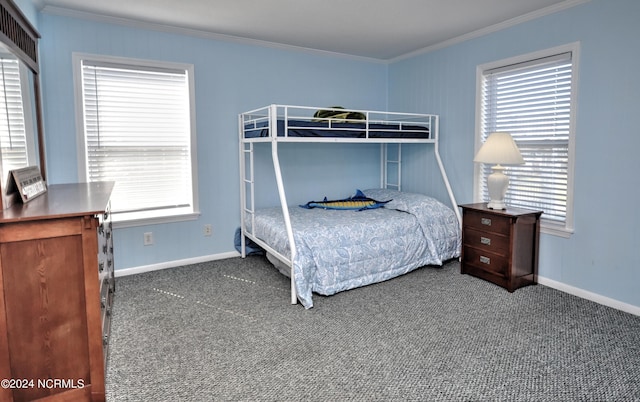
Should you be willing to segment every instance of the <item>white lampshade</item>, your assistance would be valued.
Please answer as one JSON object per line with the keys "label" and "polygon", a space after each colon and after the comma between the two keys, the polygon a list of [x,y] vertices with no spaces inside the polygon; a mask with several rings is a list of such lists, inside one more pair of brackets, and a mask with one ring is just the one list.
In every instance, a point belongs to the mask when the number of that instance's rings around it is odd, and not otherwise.
{"label": "white lampshade", "polygon": [[520,164],[524,164],[525,162],[518,148],[510,134],[505,132],[494,132],[491,133],[474,158],[474,162],[496,164],[492,167],[493,173],[487,177],[487,186],[490,198],[487,207],[493,209],[506,209],[506,205],[504,199],[509,183],[508,177],[503,173],[504,167],[500,164],[507,164],[511,165]]}
{"label": "white lampshade", "polygon": [[511,135],[505,132],[494,132],[491,133],[474,158],[474,162],[497,164],[524,164],[525,162],[520,152]]}

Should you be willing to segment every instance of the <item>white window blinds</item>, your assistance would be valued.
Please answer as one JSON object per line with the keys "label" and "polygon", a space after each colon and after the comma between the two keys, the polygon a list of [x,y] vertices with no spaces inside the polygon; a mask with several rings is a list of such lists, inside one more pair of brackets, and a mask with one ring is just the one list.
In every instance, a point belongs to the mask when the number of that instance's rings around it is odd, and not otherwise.
{"label": "white window blinds", "polygon": [[193,207],[190,114],[188,75],[185,70],[176,71],[136,66],[124,66],[108,63],[89,62],[85,60],[82,64],[82,73],[86,167],[88,181],[116,181],[112,199],[112,212],[155,211],[189,207]]}
{"label": "white window blinds", "polygon": [[[509,132],[516,142],[525,160],[525,165],[508,167],[506,173],[511,181],[505,200],[507,205],[544,211],[543,219],[563,224],[567,218],[569,151],[572,91],[572,53],[568,52],[552,56],[484,71],[482,84],[481,141],[485,141],[489,134],[494,131]],[[487,199],[486,178],[491,170],[491,165],[482,165],[480,181],[483,199]]]}
{"label": "white window blinds", "polygon": [[15,58],[11,59],[0,58],[0,135],[2,170],[4,175],[8,174],[9,170],[25,167],[29,164],[26,132],[22,94],[21,90],[20,71],[19,62]]}

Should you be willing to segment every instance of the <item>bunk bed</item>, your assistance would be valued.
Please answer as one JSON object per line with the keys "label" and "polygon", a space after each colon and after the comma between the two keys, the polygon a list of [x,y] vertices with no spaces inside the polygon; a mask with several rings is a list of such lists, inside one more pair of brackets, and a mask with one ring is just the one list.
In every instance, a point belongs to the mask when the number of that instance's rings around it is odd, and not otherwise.
{"label": "bunk bed", "polygon": [[[461,242],[460,225],[462,220],[438,150],[438,115],[384,112],[281,105],[270,105],[239,114],[241,231],[241,256],[246,257],[246,238],[265,250],[269,259],[284,274],[290,277],[291,304],[299,302],[306,308],[313,307],[312,292],[326,295],[390,279],[426,265],[442,265],[443,261],[459,257]],[[285,142],[380,143],[381,155],[380,188],[362,190],[365,196],[384,203],[384,207],[363,211],[349,211],[318,208],[309,209],[288,205],[279,158],[278,144]],[[402,144],[430,143],[451,203],[450,208],[428,195],[402,192]],[[254,145],[261,142],[270,144],[276,184],[280,202],[278,207],[256,209],[255,201]]]}

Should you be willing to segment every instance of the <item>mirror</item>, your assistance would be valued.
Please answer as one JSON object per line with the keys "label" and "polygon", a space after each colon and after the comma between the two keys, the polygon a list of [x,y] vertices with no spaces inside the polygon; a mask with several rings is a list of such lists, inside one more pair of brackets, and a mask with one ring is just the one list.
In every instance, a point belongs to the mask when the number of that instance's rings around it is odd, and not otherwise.
{"label": "mirror", "polygon": [[10,206],[11,200],[6,196],[5,192],[9,171],[28,166],[39,165],[42,176],[46,181],[43,135],[38,74],[39,70],[37,59],[37,43],[39,35],[24,16],[12,0],[0,0],[0,10],[3,17],[0,23],[0,171],[2,196],[0,200],[0,210]]}

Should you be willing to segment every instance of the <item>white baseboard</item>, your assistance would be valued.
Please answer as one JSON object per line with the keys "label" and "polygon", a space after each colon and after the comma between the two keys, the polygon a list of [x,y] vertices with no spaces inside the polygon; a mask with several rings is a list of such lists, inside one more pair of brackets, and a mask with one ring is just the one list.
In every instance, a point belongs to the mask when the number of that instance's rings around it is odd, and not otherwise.
{"label": "white baseboard", "polygon": [[629,304],[575,287],[543,277],[538,277],[538,283],[542,285],[550,287],[572,295],[580,297],[597,303],[635,315],[640,317],[640,307]]}
{"label": "white baseboard", "polygon": [[115,270],[114,273],[115,277],[119,277],[137,274],[171,268],[187,265],[212,261],[230,258],[239,257],[240,253],[233,251],[234,252],[229,252],[205,256],[169,261],[161,263],[128,268]]}

